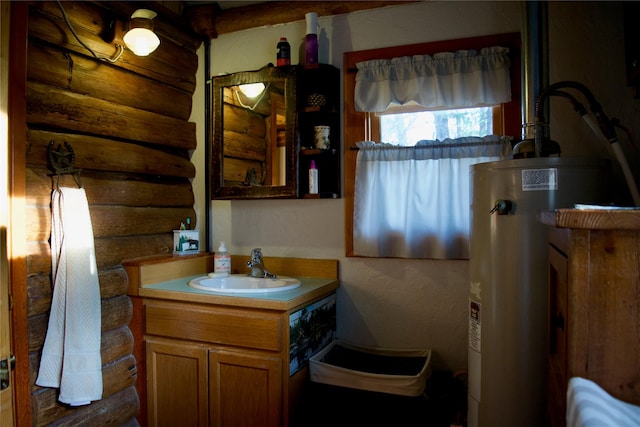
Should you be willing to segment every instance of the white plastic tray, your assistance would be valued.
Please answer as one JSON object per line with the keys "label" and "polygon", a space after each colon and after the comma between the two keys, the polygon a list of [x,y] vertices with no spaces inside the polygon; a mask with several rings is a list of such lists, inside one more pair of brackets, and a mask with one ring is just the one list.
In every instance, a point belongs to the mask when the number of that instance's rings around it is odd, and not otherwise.
{"label": "white plastic tray", "polygon": [[[424,392],[426,381],[431,376],[431,349],[393,349],[371,348],[354,345],[340,340],[335,340],[309,360],[311,381],[320,383],[365,390],[407,396],[419,396]],[[347,353],[349,360],[344,362],[335,359],[340,357],[339,353]],[[357,365],[362,360],[362,366]]]}

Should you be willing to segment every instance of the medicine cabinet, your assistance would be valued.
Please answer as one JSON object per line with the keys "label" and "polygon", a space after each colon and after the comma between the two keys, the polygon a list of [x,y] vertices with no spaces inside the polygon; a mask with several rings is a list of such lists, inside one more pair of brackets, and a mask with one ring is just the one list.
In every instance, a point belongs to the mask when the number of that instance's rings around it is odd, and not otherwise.
{"label": "medicine cabinet", "polygon": [[[213,109],[211,145],[211,181],[212,199],[299,198],[338,198],[341,193],[341,165],[340,92],[339,70],[333,66],[321,64],[313,68],[298,66],[274,67],[270,65],[256,71],[241,72],[214,77],[212,88]],[[318,170],[319,194],[308,194],[308,170],[313,159]],[[315,145],[315,128],[319,126],[329,126],[329,145],[320,147]],[[255,96],[248,93],[256,84],[260,92]]]}

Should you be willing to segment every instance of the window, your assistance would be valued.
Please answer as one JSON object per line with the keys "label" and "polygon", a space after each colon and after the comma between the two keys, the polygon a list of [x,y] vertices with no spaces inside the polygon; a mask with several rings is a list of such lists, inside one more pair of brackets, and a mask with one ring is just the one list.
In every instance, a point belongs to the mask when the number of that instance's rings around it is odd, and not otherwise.
{"label": "window", "polygon": [[467,136],[489,135],[494,133],[493,126],[493,107],[478,107],[473,108],[433,111],[402,111],[385,114],[380,114],[380,141],[397,145],[412,145],[421,140],[443,140],[449,138],[457,138]]}
{"label": "window", "polygon": [[[509,48],[511,63],[512,101],[493,108],[489,107],[494,134],[517,136],[521,133],[520,128],[521,119],[520,114],[520,41],[519,34],[501,35],[397,47],[349,53],[345,54],[344,100],[345,104],[345,227],[346,256],[354,256],[353,221],[356,155],[357,151],[352,149],[358,141],[369,139],[381,141],[381,129],[387,127],[386,121],[400,120],[386,115],[375,115],[355,111],[354,99],[356,63],[373,59],[387,59],[405,56],[426,54],[430,55],[440,52],[472,49],[477,50],[490,46],[503,46]],[[370,137],[365,139],[365,127],[370,133]],[[422,257],[410,255],[407,257]]]}

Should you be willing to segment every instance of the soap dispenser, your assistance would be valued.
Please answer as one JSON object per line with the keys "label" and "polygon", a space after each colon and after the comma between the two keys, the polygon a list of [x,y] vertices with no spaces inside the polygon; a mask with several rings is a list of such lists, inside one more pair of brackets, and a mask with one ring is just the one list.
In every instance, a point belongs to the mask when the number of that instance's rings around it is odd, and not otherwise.
{"label": "soap dispenser", "polygon": [[224,241],[221,241],[219,246],[217,250],[214,255],[214,273],[225,273],[229,274],[231,270],[231,257],[227,250],[226,246]]}

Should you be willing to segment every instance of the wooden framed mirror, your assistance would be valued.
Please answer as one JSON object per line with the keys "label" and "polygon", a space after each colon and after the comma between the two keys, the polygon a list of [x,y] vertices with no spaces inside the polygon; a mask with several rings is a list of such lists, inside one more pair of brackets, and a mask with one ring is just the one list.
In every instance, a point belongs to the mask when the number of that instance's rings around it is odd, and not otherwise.
{"label": "wooden framed mirror", "polygon": [[[294,66],[282,67],[267,66],[259,70],[243,72],[213,77],[213,114],[211,164],[211,179],[212,199],[291,198],[297,198],[296,82],[296,71]],[[263,89],[254,97],[247,92],[257,83]]]}

